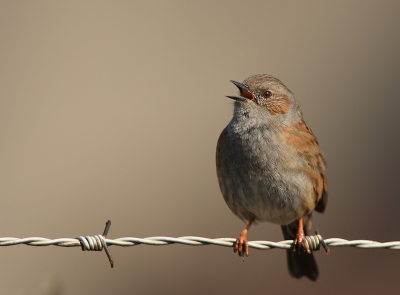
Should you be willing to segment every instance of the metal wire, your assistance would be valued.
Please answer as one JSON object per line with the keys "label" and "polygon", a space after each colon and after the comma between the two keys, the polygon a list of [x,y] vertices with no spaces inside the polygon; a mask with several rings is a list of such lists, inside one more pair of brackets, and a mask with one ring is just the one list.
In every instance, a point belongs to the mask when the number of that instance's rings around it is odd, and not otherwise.
{"label": "metal wire", "polygon": [[[237,239],[231,238],[214,238],[216,239],[192,236],[185,236],[176,238],[159,236],[159,237],[138,238],[134,237],[126,237],[115,239],[104,239],[107,245],[121,246],[126,247],[134,246],[142,244],[160,246],[174,244],[180,244],[193,246],[214,245],[228,247],[232,247]],[[63,247],[82,247],[79,238],[74,239],[68,238],[50,239],[39,237],[20,238],[8,237],[0,238],[0,246],[12,246],[22,244],[32,246],[49,246],[51,245]],[[324,239],[325,243],[331,247],[342,247],[349,246],[358,248],[369,249],[383,248],[393,250],[400,250],[400,241],[384,242],[380,242],[368,240],[349,240],[338,238],[331,238],[329,239]],[[266,241],[249,241],[248,244],[251,248],[262,250],[267,250],[276,248],[283,249],[290,249],[293,242],[292,240],[286,240],[278,242]]]}
{"label": "metal wire", "polygon": [[101,251],[103,250],[103,246],[102,241],[105,239],[100,235],[96,235],[94,236],[89,236],[83,237],[81,236],[76,238],[80,241],[82,251]]}
{"label": "metal wire", "polygon": [[[114,261],[108,247],[112,245],[127,247],[142,244],[159,246],[173,244],[181,244],[194,246],[209,245],[215,245],[227,247],[234,247],[236,239],[232,238],[222,238],[214,239],[192,236],[186,236],[177,238],[169,237],[155,237],[143,238],[126,237],[113,240],[106,238],[112,222],[108,220],[104,230],[103,235],[87,236],[86,237],[80,236],[76,239],[62,238],[53,240],[39,237],[33,237],[20,239],[11,237],[0,238],[0,246],[10,246],[22,244],[33,246],[48,246],[53,245],[63,247],[81,247],[82,251],[101,251],[104,249],[112,269],[114,266]],[[350,246],[360,248],[384,248],[396,250],[400,250],[400,241],[382,243],[374,241],[364,240],[355,240],[351,241],[335,238],[324,240],[317,230],[314,236],[306,236],[305,239],[306,248],[310,251],[320,250],[321,244],[329,255],[329,249],[328,245],[332,247],[337,247]],[[262,250],[267,250],[275,248],[288,249],[292,248],[293,240],[280,241],[282,242],[260,241],[251,241],[247,243],[249,247]]]}

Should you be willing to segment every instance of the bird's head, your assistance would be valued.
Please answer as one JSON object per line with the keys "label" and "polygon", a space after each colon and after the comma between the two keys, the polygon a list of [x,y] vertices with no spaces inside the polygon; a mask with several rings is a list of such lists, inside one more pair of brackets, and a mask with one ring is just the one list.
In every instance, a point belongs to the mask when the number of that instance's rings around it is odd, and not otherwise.
{"label": "bird's head", "polygon": [[235,102],[235,116],[242,116],[250,118],[257,118],[265,123],[277,122],[281,122],[285,125],[291,125],[298,122],[299,118],[301,118],[301,113],[293,93],[278,79],[266,74],[260,74],[248,78],[241,83],[234,81],[230,81],[237,86],[240,92],[240,96],[226,96],[236,101]]}

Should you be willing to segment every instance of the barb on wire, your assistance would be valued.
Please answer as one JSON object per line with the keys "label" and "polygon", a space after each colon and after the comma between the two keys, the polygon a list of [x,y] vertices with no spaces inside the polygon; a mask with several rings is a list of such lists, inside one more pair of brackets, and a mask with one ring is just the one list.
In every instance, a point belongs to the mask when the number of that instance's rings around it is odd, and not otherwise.
{"label": "barb on wire", "polygon": [[[180,244],[193,246],[214,245],[228,247],[233,247],[237,239],[231,238],[214,238],[216,239],[192,236],[185,236],[176,238],[163,236],[143,238],[130,237],[126,237],[115,239],[106,239],[111,223],[111,221],[107,221],[103,235],[89,236],[83,237],[81,236],[75,239],[68,238],[50,239],[38,237],[23,238],[5,237],[0,239],[0,246],[11,246],[23,244],[31,246],[49,246],[51,245],[63,247],[81,247],[83,251],[87,250],[100,251],[104,249],[110,261],[111,267],[113,267],[113,259],[107,246],[120,246],[127,247],[139,245],[141,244],[159,246],[174,244]],[[317,231],[315,236],[310,236],[308,241],[309,245],[312,250],[318,250],[322,245],[327,252],[328,246],[333,247],[342,247],[349,246],[358,248],[369,249],[383,248],[393,250],[400,250],[400,241],[384,242],[380,242],[368,240],[349,240],[338,238],[323,239]],[[291,249],[293,242],[292,240],[279,241],[281,242],[263,241],[249,241],[248,244],[251,248],[262,250],[268,250],[276,248],[283,249]]]}
{"label": "barb on wire", "polygon": [[112,269],[114,266],[114,262],[110,252],[105,241],[105,239],[108,233],[109,229],[111,225],[111,221],[109,220],[108,220],[105,227],[103,234],[104,235],[86,236],[85,237],[81,236],[80,236],[75,239],[79,240],[82,251],[102,251],[104,247],[104,249],[109,260]]}

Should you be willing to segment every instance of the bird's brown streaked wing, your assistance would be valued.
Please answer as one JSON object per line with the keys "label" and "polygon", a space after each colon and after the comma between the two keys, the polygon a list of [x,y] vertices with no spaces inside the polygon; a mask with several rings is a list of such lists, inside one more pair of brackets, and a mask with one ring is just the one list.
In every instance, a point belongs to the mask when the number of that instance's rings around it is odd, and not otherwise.
{"label": "bird's brown streaked wing", "polygon": [[305,171],[308,175],[313,183],[315,204],[315,210],[322,213],[326,209],[328,195],[327,182],[325,171],[326,169],[326,164],[323,156],[319,149],[318,142],[310,128],[303,119],[299,124],[284,128],[286,143],[294,145],[298,154],[307,161],[307,168]]}
{"label": "bird's brown streaked wing", "polygon": [[316,211],[322,213],[325,211],[327,205],[328,197],[327,179],[324,170],[324,172],[321,173],[321,177],[323,178],[323,192],[321,197],[315,208]]}

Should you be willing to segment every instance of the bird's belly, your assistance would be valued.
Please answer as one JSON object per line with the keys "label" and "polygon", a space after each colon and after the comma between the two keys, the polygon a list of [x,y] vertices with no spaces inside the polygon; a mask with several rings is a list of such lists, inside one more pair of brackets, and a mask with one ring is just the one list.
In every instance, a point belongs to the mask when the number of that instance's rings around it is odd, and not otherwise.
{"label": "bird's belly", "polygon": [[[302,167],[301,161],[293,150],[285,148],[284,144],[273,131],[260,137],[255,128],[245,133],[237,135],[233,133],[221,148],[221,152],[217,158],[217,172],[221,191],[227,204],[233,213],[243,220],[267,221],[278,224],[287,224],[294,220],[304,216],[311,212],[315,206],[315,201],[312,197],[313,187],[311,180]],[[228,124],[228,133],[231,131]]]}
{"label": "bird's belly", "polygon": [[252,165],[247,162],[248,169],[243,170],[244,164],[234,165],[223,165],[218,176],[222,193],[227,204],[233,213],[243,220],[248,220],[253,219],[257,221],[266,221],[278,224],[287,224],[294,220],[304,216],[311,212],[315,206],[314,202],[310,197],[313,189],[309,177],[304,173],[292,169],[288,169],[284,163],[278,164],[280,162],[268,162],[263,165],[258,162]]}
{"label": "bird's belly", "polygon": [[222,185],[223,194],[226,202],[233,213],[243,220],[248,220],[253,219],[257,221],[266,221],[278,224],[287,224],[294,220],[306,215],[305,200],[304,196],[297,188],[290,191],[286,184],[273,183],[269,183],[265,181],[247,181],[243,179],[227,185]]}

